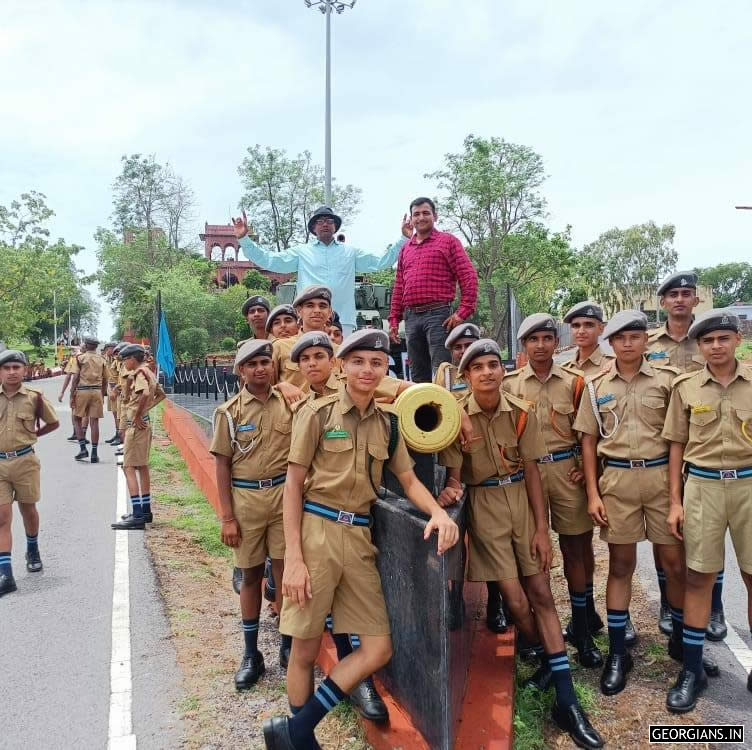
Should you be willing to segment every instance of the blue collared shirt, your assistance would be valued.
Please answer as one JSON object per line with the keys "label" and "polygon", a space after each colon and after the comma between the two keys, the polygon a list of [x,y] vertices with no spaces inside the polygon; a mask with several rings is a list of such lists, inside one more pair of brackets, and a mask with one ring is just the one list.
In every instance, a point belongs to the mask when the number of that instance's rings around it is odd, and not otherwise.
{"label": "blue collared shirt", "polygon": [[266,250],[246,236],[239,241],[247,259],[264,269],[278,273],[297,273],[297,292],[312,284],[323,284],[330,288],[333,296],[332,307],[338,313],[342,324],[355,327],[356,315],[354,292],[355,274],[371,272],[391,268],[397,261],[400,251],[408,239],[402,237],[381,256],[333,240],[329,245],[325,245],[317,239],[309,243],[295,246],[279,252]]}

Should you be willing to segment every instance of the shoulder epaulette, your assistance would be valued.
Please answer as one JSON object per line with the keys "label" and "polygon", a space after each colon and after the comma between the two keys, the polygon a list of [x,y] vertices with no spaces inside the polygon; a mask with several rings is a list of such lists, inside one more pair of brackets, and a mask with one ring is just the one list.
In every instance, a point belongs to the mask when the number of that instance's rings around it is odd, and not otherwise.
{"label": "shoulder epaulette", "polygon": [[662,328],[659,327],[648,331],[648,340],[651,341],[659,337],[663,332]]}
{"label": "shoulder epaulette", "polygon": [[239,392],[226,401],[222,404],[217,407],[216,411],[225,411],[231,406],[237,402],[240,397],[241,393]]}
{"label": "shoulder epaulette", "polygon": [[599,379],[608,374],[611,370],[602,370],[597,373],[593,375],[586,378],[586,382],[594,382]]}
{"label": "shoulder epaulette", "polygon": [[526,412],[531,411],[534,403],[520,397],[514,395],[508,392],[504,391],[504,396],[509,403],[514,406]]}
{"label": "shoulder epaulette", "polygon": [[699,370],[697,371],[683,373],[677,376],[672,383],[672,387],[676,387],[680,383],[685,381],[697,375],[703,371]]}
{"label": "shoulder epaulette", "polygon": [[679,368],[669,365],[650,365],[655,369],[659,371],[666,371],[672,374],[677,376],[682,374],[682,372]]}
{"label": "shoulder epaulette", "polygon": [[313,400],[310,400],[305,402],[313,411],[317,412],[327,406],[334,404],[339,399],[339,394],[335,393],[328,396],[322,396]]}
{"label": "shoulder epaulette", "polygon": [[514,370],[505,374],[504,377],[505,379],[510,377],[514,377],[520,374],[521,373],[523,368],[518,368]]}

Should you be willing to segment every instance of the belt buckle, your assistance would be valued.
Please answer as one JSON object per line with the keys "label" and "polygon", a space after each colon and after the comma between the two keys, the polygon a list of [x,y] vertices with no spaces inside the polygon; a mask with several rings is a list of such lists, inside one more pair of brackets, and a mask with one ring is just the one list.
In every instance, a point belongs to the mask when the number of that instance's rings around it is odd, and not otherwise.
{"label": "belt buckle", "polygon": [[271,488],[273,485],[273,480],[271,479],[263,479],[259,480],[259,489],[264,489]]}
{"label": "belt buckle", "polygon": [[6,458],[13,458],[18,457],[18,451],[14,450],[15,451],[10,451],[5,453]]}
{"label": "belt buckle", "polygon": [[353,525],[355,518],[355,514],[351,512],[340,510],[336,522],[347,525]]}
{"label": "belt buckle", "polygon": [[512,484],[511,476],[508,476],[504,478],[499,480],[499,486],[503,486]]}
{"label": "belt buckle", "polygon": [[549,453],[542,456],[538,459],[538,462],[542,464],[546,463],[550,463],[554,461],[554,458],[553,453]]}
{"label": "belt buckle", "polygon": [[640,468],[645,468],[646,464],[645,465],[645,460],[630,460],[630,467],[631,469]]}
{"label": "belt buckle", "polygon": [[720,479],[730,479],[734,480],[738,479],[737,470],[734,469],[730,470],[720,470]]}

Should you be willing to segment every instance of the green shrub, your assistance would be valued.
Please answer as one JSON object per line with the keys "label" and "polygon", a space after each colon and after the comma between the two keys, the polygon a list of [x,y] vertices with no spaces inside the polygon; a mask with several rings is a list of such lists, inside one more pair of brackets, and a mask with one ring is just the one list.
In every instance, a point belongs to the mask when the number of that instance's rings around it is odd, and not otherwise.
{"label": "green shrub", "polygon": [[234,338],[228,336],[222,339],[219,343],[220,349],[223,351],[234,351],[236,347],[236,342]]}
{"label": "green shrub", "polygon": [[189,359],[195,359],[203,357],[207,354],[209,346],[209,333],[205,328],[195,327],[191,327],[179,331],[176,337],[177,350],[187,355]]}

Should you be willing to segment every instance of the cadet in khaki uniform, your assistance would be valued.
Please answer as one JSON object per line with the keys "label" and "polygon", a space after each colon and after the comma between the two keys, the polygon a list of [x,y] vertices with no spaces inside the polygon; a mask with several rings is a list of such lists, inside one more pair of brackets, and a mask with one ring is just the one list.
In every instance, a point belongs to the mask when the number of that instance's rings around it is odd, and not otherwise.
{"label": "cadet in khaki uniform", "polygon": [[[667,364],[679,369],[681,373],[692,372],[702,369],[705,363],[695,340],[687,335],[694,318],[692,313],[699,302],[696,289],[698,276],[689,270],[671,274],[662,282],[657,291],[661,306],[667,315],[667,323],[649,332],[648,352],[646,356],[649,361],[656,364]],[[708,640],[722,641],[727,634],[722,598],[724,570],[720,570],[713,588],[711,614],[706,633]],[[668,636],[671,632],[671,620],[665,599],[665,576],[656,558],[656,570],[661,591],[661,613],[658,627]]]}
{"label": "cadet in khaki uniform", "polygon": [[283,304],[277,306],[271,310],[267,319],[266,326],[266,338],[272,342],[277,339],[293,337],[299,334],[298,318],[293,306],[288,304]]}
{"label": "cadet in khaki uniform", "polygon": [[116,455],[122,455],[125,435],[127,424],[126,405],[130,397],[130,388],[133,373],[125,367],[122,357],[122,350],[131,345],[127,342],[121,342],[118,349],[116,346],[116,352],[119,360],[118,373],[117,401],[118,417],[119,444],[115,451]]}
{"label": "cadet in khaki uniform", "polygon": [[571,359],[561,365],[565,369],[589,377],[597,375],[613,361],[613,357],[604,353],[599,344],[599,338],[602,334],[604,329],[604,317],[602,307],[594,302],[588,300],[575,304],[564,316],[563,321],[569,324],[573,340],[577,347],[577,351]]}
{"label": "cadet in khaki uniform", "polygon": [[[245,384],[241,391],[215,411],[214,434],[210,449],[215,458],[220,505],[221,538],[223,543],[233,548],[236,567],[243,571],[240,598],[245,650],[239,670],[235,674],[236,690],[250,689],[265,671],[264,659],[257,647],[262,582],[266,556],[270,555],[275,578],[281,581],[284,562],[284,538],[282,508],[282,491],[285,480],[292,425],[292,410],[280,393],[273,385],[272,343],[264,339],[251,339],[237,351],[235,365]],[[291,639],[283,635],[279,653],[280,666],[287,668]],[[278,591],[277,598],[281,606],[281,596]]]}
{"label": "cadet in khaki uniform", "polygon": [[602,657],[592,638],[592,633],[603,626],[592,599],[592,569],[585,564],[592,556],[593,523],[587,511],[587,498],[578,457],[579,452],[578,441],[573,425],[584,387],[583,374],[565,370],[554,362],[553,357],[558,341],[556,326],[551,315],[539,313],[527,317],[521,324],[517,334],[529,359],[528,364],[504,377],[505,391],[533,403],[539,427],[547,452],[539,461],[545,499],[549,508],[552,528],[558,535],[571,602],[572,620],[567,637],[577,647],[580,663],[587,667],[602,667]]}
{"label": "cadet in khaki uniform", "polygon": [[248,298],[243,305],[241,312],[248,324],[255,339],[265,339],[266,335],[266,325],[268,317],[270,313],[270,303],[266,298],[260,295],[256,295]]}
{"label": "cadet in khaki uniform", "polygon": [[118,440],[118,433],[117,400],[113,393],[117,383],[117,367],[118,361],[114,354],[114,350],[118,342],[108,342],[104,347],[103,352],[106,363],[107,395],[107,409],[113,416],[115,427],[115,431],[113,437],[104,442],[112,445]]}
{"label": "cadet in khaki uniform", "polygon": [[[314,730],[319,721],[356,686],[391,659],[390,627],[375,558],[377,551],[371,541],[369,508],[376,498],[384,463],[395,473],[410,500],[430,517],[425,529],[426,540],[437,530],[439,555],[458,542],[458,528],[416,477],[403,439],[398,433],[392,436],[391,420],[372,399],[375,388],[388,369],[389,338],[382,330],[364,329],[347,336],[339,350],[348,381],[338,394],[305,402],[296,412],[283,502],[286,546],[280,631],[294,637],[288,673],[288,692],[293,718],[279,717],[263,722],[266,748],[293,750],[316,746]],[[328,612],[332,613],[335,632],[359,632],[361,646],[336,665],[312,695],[313,669]]]}
{"label": "cadet in khaki uniform", "polygon": [[331,341],[334,347],[338,348],[344,340],[343,327],[336,312],[330,324],[328,333]]}
{"label": "cadet in khaki uniform", "polygon": [[148,411],[164,398],[164,393],[158,385],[154,375],[145,363],[146,353],[144,347],[136,344],[130,344],[121,349],[122,367],[130,374],[130,381],[123,407],[125,426],[123,461],[124,469],[133,512],[110,526],[114,529],[135,530],[143,530],[146,524],[152,521],[150,486],[149,458],[151,443],[151,426]]}
{"label": "cadet in khaki uniform", "polygon": [[89,457],[86,442],[85,430],[83,426],[83,419],[88,419],[91,429],[91,463],[98,463],[99,421],[103,416],[103,399],[107,389],[106,359],[96,351],[98,341],[95,337],[87,336],[84,339],[84,351],[71,361],[71,370],[73,377],[71,387],[71,399],[80,449],[74,459],[81,460]]}
{"label": "cadet in khaki uniform", "polygon": [[609,653],[600,681],[601,691],[606,695],[615,695],[624,689],[633,661],[626,647],[625,632],[636,560],[636,544],[646,539],[652,543],[666,575],[668,600],[677,626],[668,645],[668,653],[679,662],[682,657],[682,644],[679,638],[685,574],[682,549],[667,527],[669,507],[668,462],[669,444],[661,436],[673,380],[680,372],[675,368],[653,366],[643,358],[647,342],[647,317],[638,310],[625,310],[614,315],[603,332],[616,353],[616,364],[606,372],[595,376],[589,383],[574,426],[581,434],[590,515],[601,530],[601,539],[609,543],[609,572],[607,593]]}
{"label": "cadet in khaki uniform", "polygon": [[[73,365],[75,358],[79,352],[77,348],[69,357],[63,369],[64,379],[58,399],[58,403],[62,403],[66,391],[73,378]],[[78,442],[79,438],[77,432],[75,412],[73,405],[74,390],[71,387],[69,402],[71,409],[72,435],[66,439],[71,442]],[[88,426],[88,418],[82,419],[82,425],[85,437]]]}
{"label": "cadet in khaki uniform", "polygon": [[447,486],[438,499],[444,505],[454,503],[462,491],[461,481],[468,486],[469,580],[495,580],[520,631],[541,658],[542,664],[532,683],[543,690],[553,682],[557,696],[553,714],[555,720],[581,747],[598,748],[603,746],[602,738],[592,727],[576,699],[561,629],[548,578],[552,555],[540,474],[537,461],[546,450],[531,403],[502,391],[504,369],[498,344],[489,339],[481,339],[469,345],[459,364],[458,371],[468,383],[472,392],[459,403],[469,416],[477,439],[462,446],[458,441],[441,453],[439,461],[448,468]]}
{"label": "cadet in khaki uniform", "polygon": [[[480,330],[473,324],[464,323],[453,328],[447,337],[444,346],[451,354],[451,362],[441,362],[434,376],[434,383],[447,389],[459,400],[468,394],[468,386],[464,378],[458,374],[457,368],[464,352],[472,343],[480,338]],[[492,632],[503,633],[507,631],[507,623],[500,591],[495,581],[486,581],[488,595],[487,602],[487,626]]]}
{"label": "cadet in khaki uniform", "polygon": [[58,428],[59,424],[55,411],[42,394],[23,385],[27,359],[21,351],[6,349],[0,353],[0,597],[17,590],[11,563],[12,539],[11,535],[12,503],[16,500],[23,520],[27,541],[26,566],[29,573],[43,570],[38,546],[39,516],[36,505],[40,498],[40,463],[34,452],[33,446],[40,437]]}
{"label": "cadet in khaki uniform", "polygon": [[[748,596],[752,596],[752,433],[752,369],[736,361],[734,352],[741,342],[739,318],[730,310],[714,309],[698,317],[689,329],[688,336],[696,341],[706,364],[702,370],[682,375],[675,379],[662,437],[670,442],[670,510],[668,524],[673,534],[684,541],[687,571],[683,626],[684,664],[676,683],[668,692],[667,709],[675,713],[684,713],[693,709],[707,682],[702,660],[706,627],[711,610],[712,590],[717,574],[724,566],[726,532],[730,533]],[[681,473],[684,465],[687,473],[685,484]]]}

